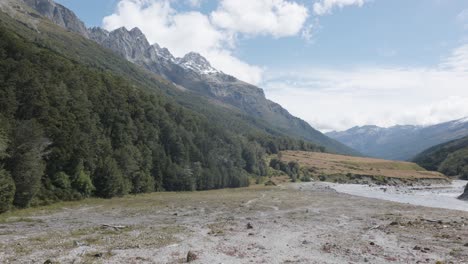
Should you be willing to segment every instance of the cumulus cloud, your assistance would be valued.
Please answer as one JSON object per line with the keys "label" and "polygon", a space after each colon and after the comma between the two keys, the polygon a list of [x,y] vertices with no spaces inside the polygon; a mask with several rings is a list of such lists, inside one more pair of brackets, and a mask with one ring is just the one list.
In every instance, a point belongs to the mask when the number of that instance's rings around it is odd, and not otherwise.
{"label": "cumulus cloud", "polygon": [[460,72],[468,72],[468,44],[465,44],[458,48],[453,51],[451,55],[446,59],[445,59],[441,65],[441,68],[446,69],[452,70]]}
{"label": "cumulus cloud", "polygon": [[374,124],[386,127],[398,124],[412,124],[427,125],[457,119],[468,115],[468,90],[466,86],[468,79],[467,69],[462,54],[466,55],[464,46],[455,50],[452,55],[436,67],[426,68],[367,67],[344,70],[307,69],[294,72],[268,72],[264,86],[268,97],[279,102],[295,115],[300,116],[317,128],[323,131],[336,130],[344,130],[356,125]]}
{"label": "cumulus cloud", "polygon": [[[191,51],[198,52],[207,58],[214,67],[249,83],[258,84],[262,79],[262,68],[258,66],[249,64],[237,58],[234,54],[238,34],[259,35],[268,35],[279,37],[294,35],[299,33],[307,17],[307,9],[299,4],[282,0],[261,0],[257,1],[243,0],[222,0],[217,9],[210,14],[206,14],[196,11],[177,11],[171,5],[172,0],[120,0],[113,15],[103,18],[103,27],[108,30],[113,30],[123,26],[130,29],[134,27],[139,27],[151,43],[156,43],[167,48],[176,56],[180,57]],[[191,5],[199,5],[202,0],[188,0]]]}
{"label": "cumulus cloud", "polygon": [[214,24],[219,27],[234,32],[255,35],[263,34],[278,37],[292,36],[299,33],[308,17],[308,11],[306,7],[297,3],[280,0],[222,0],[217,9],[211,13],[211,18]]}
{"label": "cumulus cloud", "polygon": [[365,1],[366,0],[318,0],[320,1],[314,3],[313,8],[315,14],[320,16],[322,15],[331,14],[333,9],[336,7],[340,8],[344,8],[346,6],[350,6],[355,5],[360,7],[364,5]]}

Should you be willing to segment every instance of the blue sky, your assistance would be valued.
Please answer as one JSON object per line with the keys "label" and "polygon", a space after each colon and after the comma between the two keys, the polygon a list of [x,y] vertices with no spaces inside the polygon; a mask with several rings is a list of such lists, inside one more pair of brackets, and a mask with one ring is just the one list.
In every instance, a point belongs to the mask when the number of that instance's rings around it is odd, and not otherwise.
{"label": "blue sky", "polygon": [[74,11],[89,26],[102,26],[110,30],[123,26],[130,27],[139,26],[151,41],[167,47],[178,57],[191,50],[199,52],[210,60],[214,66],[239,78],[258,85],[265,89],[267,96],[283,105],[294,114],[304,119],[322,131],[345,129],[357,125],[374,124],[385,126],[400,124],[431,124],[468,116],[468,59],[468,0],[260,0],[256,1],[244,0],[99,0],[56,0]]}

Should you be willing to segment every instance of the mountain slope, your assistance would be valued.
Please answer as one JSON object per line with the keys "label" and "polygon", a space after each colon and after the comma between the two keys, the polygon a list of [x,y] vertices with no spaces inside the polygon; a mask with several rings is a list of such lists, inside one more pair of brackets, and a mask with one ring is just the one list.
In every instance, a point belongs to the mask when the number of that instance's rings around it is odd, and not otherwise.
{"label": "mountain slope", "polygon": [[[468,181],[468,136],[463,138],[455,140],[429,148],[416,156],[413,161],[426,169],[439,171],[449,176],[457,176]],[[468,201],[468,185],[467,185],[463,194],[458,198],[460,199]]]}
{"label": "mountain slope", "polygon": [[468,136],[460,139],[455,140],[429,148],[418,155],[414,158],[414,162],[427,169],[432,170],[437,170],[449,176],[460,176],[463,178],[468,180]]}
{"label": "mountain slope", "polygon": [[343,132],[329,132],[327,135],[349,146],[366,155],[374,157],[397,160],[409,160],[422,151],[432,146],[468,135],[468,118],[453,121],[425,127],[421,126],[396,126],[388,128],[383,128],[375,126],[371,126],[355,127]]}
{"label": "mountain slope", "polygon": [[[66,23],[59,23],[59,25],[87,37],[112,50],[126,59],[145,68],[150,71],[159,75],[175,84],[183,90],[187,89],[209,98],[216,104],[224,105],[230,109],[235,109],[255,118],[259,119],[271,129],[275,130],[282,134],[306,140],[325,147],[330,151],[345,154],[358,155],[356,151],[324,135],[299,118],[293,116],[286,110],[279,105],[265,98],[263,90],[254,86],[236,79],[213,68],[205,58],[195,53],[190,53],[182,58],[175,58],[166,48],[161,48],[158,44],[150,45],[140,30],[136,28],[129,31],[124,28],[109,32],[99,28],[92,28],[83,33],[80,27],[68,27]],[[48,18],[54,17],[54,10],[63,8],[59,5],[55,4],[50,0],[25,0],[27,4]],[[53,21],[67,20],[70,16],[65,12],[57,12],[65,15],[65,19],[54,19]],[[73,25],[82,24],[79,20],[74,23],[68,23]],[[41,7],[46,5],[53,6],[48,8]]]}
{"label": "mountain slope", "polygon": [[[0,212],[8,210],[12,202],[17,207],[48,203],[60,200],[72,200],[93,195],[106,198],[129,193],[139,193],[163,190],[194,190],[246,186],[250,176],[257,177],[266,174],[265,154],[285,149],[323,150],[317,146],[301,141],[281,136],[277,131],[270,130],[260,121],[209,103],[203,97],[182,91],[166,81],[142,69],[78,34],[66,31],[18,3],[5,8],[3,1],[0,9],[9,11],[11,16],[0,11],[0,132]],[[183,99],[190,108],[175,101],[175,97]]]}
{"label": "mountain slope", "polygon": [[150,71],[158,74],[182,87],[216,100],[230,107],[234,107],[247,114],[264,120],[272,126],[288,135],[304,139],[323,146],[332,151],[347,154],[357,154],[356,152],[325,136],[304,121],[292,115],[278,104],[267,99],[262,89],[239,80],[234,77],[214,69],[206,59],[199,54],[191,52],[182,58],[176,58],[166,49],[156,44],[150,45],[141,31],[137,27],[129,31],[124,28],[120,28],[112,32],[108,32],[99,28],[94,28],[90,30],[90,38],[121,55],[128,60],[144,67]]}

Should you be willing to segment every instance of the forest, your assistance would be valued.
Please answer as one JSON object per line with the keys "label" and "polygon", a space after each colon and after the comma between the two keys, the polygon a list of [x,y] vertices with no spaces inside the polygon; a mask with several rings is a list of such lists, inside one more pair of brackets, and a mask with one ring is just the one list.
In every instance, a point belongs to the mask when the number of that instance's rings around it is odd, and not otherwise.
{"label": "forest", "polygon": [[226,124],[181,105],[170,98],[163,92],[145,86],[144,82],[136,82],[108,69],[82,63],[52,49],[39,40],[28,39],[0,24],[0,212],[5,212],[14,207],[21,208],[46,204],[64,200],[75,200],[93,196],[104,198],[157,191],[188,191],[247,186],[251,178],[263,176],[267,173],[266,155],[288,149],[295,150],[324,151],[325,149],[310,143],[253,129],[238,133],[227,128]]}
{"label": "forest", "polygon": [[468,137],[461,138],[451,141],[429,148],[414,158],[414,162],[427,169],[430,170],[438,171],[448,176],[458,176],[463,179],[468,180]]}

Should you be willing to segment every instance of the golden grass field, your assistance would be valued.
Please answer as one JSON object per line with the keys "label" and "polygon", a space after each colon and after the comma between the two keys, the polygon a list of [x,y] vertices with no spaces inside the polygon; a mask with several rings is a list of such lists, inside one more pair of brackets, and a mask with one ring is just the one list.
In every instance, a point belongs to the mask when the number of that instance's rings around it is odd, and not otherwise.
{"label": "golden grass field", "polygon": [[301,167],[306,167],[312,174],[335,175],[348,175],[381,176],[389,178],[406,179],[447,179],[446,176],[438,172],[428,171],[416,164],[411,162],[393,161],[380,159],[361,157],[356,157],[323,153],[295,151],[283,151],[279,156],[282,161],[287,162],[294,161],[298,162]]}

